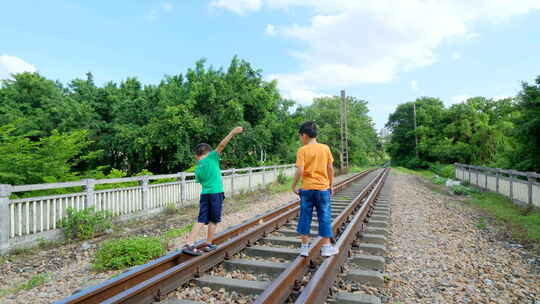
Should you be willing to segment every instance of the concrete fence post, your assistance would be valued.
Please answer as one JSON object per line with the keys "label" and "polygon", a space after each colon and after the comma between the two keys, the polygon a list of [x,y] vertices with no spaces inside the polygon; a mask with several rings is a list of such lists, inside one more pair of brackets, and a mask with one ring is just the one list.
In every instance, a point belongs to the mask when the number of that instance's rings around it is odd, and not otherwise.
{"label": "concrete fence post", "polygon": [[514,200],[513,189],[513,180],[514,178],[513,173],[510,169],[509,172],[509,196],[512,201]]}
{"label": "concrete fence post", "polygon": [[0,184],[0,254],[6,253],[8,249],[9,244],[10,222],[9,215],[10,217],[9,206],[9,198],[12,192],[12,186],[8,184]]}
{"label": "concrete fence post", "polygon": [[266,167],[263,166],[262,168],[262,172],[263,188],[266,187]]}
{"label": "concrete fence post", "polygon": [[486,170],[484,171],[485,185],[485,189],[488,190],[488,172],[490,172]]}
{"label": "concrete fence post", "polygon": [[234,181],[236,173],[236,169],[234,168],[232,169],[231,178],[231,196],[234,195],[235,191],[235,185]]}
{"label": "concrete fence post", "polygon": [[496,193],[500,193],[500,185],[499,187],[500,177],[501,170],[502,169],[498,168],[496,170]]}
{"label": "concrete fence post", "polygon": [[528,189],[528,204],[532,206],[533,204],[533,185],[536,181],[536,178],[533,176],[534,172],[529,172],[527,173]]}
{"label": "concrete fence post", "polygon": [[182,205],[186,202],[187,195],[186,190],[186,173],[184,172],[180,172],[180,183],[181,181],[180,188],[180,198]]}
{"label": "concrete fence post", "polygon": [[274,181],[277,181],[277,165],[274,165],[273,169]]}
{"label": "concrete fence post", "polygon": [[248,170],[248,181],[249,191],[253,191],[252,182],[252,178],[253,172],[251,167],[249,167]]}
{"label": "concrete fence post", "polygon": [[150,204],[149,185],[149,177],[147,176],[143,176],[142,180],[140,181],[140,185],[142,188],[142,208],[143,212],[148,213],[150,208]]}
{"label": "concrete fence post", "polygon": [[86,193],[86,204],[85,208],[88,208],[95,207],[95,183],[95,179],[86,179],[85,191]]}
{"label": "concrete fence post", "polygon": [[469,167],[467,167],[468,175],[468,180],[469,184],[472,184],[471,175],[471,168]]}

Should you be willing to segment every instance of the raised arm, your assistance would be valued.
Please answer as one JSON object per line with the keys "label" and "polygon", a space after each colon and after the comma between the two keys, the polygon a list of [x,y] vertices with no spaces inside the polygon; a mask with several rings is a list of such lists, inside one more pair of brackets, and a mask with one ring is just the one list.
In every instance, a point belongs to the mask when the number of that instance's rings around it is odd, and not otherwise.
{"label": "raised arm", "polygon": [[215,150],[219,155],[222,152],[228,143],[235,135],[243,132],[243,128],[241,127],[235,127],[234,129],[230,131],[228,135],[222,140]]}

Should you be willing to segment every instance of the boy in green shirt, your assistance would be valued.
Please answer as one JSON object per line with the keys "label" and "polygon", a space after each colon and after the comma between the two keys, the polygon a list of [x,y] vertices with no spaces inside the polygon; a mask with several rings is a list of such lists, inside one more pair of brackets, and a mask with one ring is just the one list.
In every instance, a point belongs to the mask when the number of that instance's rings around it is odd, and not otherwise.
{"label": "boy in green shirt", "polygon": [[212,244],[213,238],[217,225],[221,220],[221,214],[224,197],[224,193],[220,165],[220,154],[231,139],[237,134],[243,131],[243,127],[236,127],[222,140],[215,150],[211,149],[210,145],[203,143],[196,146],[196,158],[198,162],[195,173],[196,181],[202,185],[202,191],[200,197],[200,206],[198,220],[194,225],[183,249],[183,253],[196,256],[202,254],[201,250],[197,249],[194,245],[195,240],[200,230],[204,225],[208,225],[207,240],[207,245],[202,250],[206,252],[216,249],[216,245]]}

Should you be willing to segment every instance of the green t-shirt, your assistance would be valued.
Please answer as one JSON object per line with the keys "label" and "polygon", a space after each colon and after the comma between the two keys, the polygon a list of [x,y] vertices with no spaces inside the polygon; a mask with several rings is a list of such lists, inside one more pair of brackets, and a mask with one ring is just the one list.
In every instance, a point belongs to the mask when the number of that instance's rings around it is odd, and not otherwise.
{"label": "green t-shirt", "polygon": [[223,188],[220,165],[220,157],[218,153],[213,149],[206,157],[199,161],[196,167],[195,173],[196,181],[202,185],[202,190],[201,194],[209,194],[222,193],[224,192]]}

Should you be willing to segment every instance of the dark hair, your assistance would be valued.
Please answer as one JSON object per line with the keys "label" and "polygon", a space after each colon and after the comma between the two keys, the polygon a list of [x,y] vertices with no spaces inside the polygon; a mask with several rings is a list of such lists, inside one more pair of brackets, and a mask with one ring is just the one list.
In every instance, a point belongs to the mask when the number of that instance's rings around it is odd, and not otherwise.
{"label": "dark hair", "polygon": [[299,134],[301,135],[304,134],[308,135],[311,138],[316,138],[317,136],[317,127],[314,121],[309,121],[302,124],[299,130]]}
{"label": "dark hair", "polygon": [[212,151],[212,149],[210,145],[206,143],[201,143],[196,146],[195,152],[197,156],[201,156],[208,152]]}

